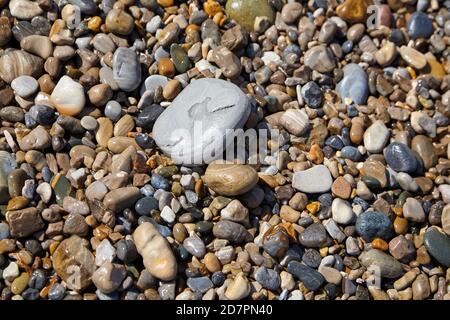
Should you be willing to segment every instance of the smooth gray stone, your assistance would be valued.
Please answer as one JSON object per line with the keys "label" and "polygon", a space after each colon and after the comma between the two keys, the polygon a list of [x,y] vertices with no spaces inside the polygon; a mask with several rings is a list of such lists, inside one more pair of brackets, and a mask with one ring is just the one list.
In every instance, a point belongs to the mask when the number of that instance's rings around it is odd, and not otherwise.
{"label": "smooth gray stone", "polygon": [[337,84],[336,88],[340,96],[342,101],[346,98],[351,98],[354,103],[359,104],[363,104],[366,102],[368,95],[368,81],[366,72],[358,65],[353,63],[350,63],[343,68],[344,76],[342,80]]}
{"label": "smooth gray stone", "polygon": [[303,192],[310,193],[323,193],[329,191],[333,182],[331,175],[327,167],[323,165],[318,165],[306,170],[294,173],[292,182],[292,186],[296,189]]}
{"label": "smooth gray stone", "polygon": [[153,129],[154,139],[158,146],[178,164],[193,165],[207,163],[222,157],[224,151],[227,146],[225,142],[230,142],[230,138],[234,133],[227,129],[242,128],[246,122],[250,112],[250,105],[247,96],[235,85],[224,80],[203,78],[190,83],[175,99],[172,103],[159,117],[156,121]]}
{"label": "smooth gray stone", "polygon": [[385,278],[395,278],[400,277],[404,272],[401,263],[396,260],[392,256],[381,251],[377,249],[372,249],[362,253],[359,258],[362,264],[367,268],[371,269],[378,275]]}
{"label": "smooth gray stone", "polygon": [[129,48],[121,47],[115,51],[113,58],[113,75],[114,79],[117,83],[120,89],[124,91],[132,91],[137,88],[140,83],[141,79],[141,69],[139,61],[135,51]]}
{"label": "smooth gray stone", "polygon": [[424,243],[427,250],[431,255],[435,259],[442,265],[447,268],[450,266],[450,237],[434,228],[432,228],[424,234]]}

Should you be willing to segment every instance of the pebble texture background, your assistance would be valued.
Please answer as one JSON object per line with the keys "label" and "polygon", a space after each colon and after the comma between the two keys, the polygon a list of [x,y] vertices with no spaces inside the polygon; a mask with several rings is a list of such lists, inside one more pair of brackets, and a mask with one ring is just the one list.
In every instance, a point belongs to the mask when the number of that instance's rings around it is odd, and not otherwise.
{"label": "pebble texture background", "polygon": [[[450,300],[450,121],[450,2],[442,0],[379,0],[370,14],[368,0],[59,0],[0,0],[0,299],[169,300],[251,299],[288,300]],[[280,133],[277,139],[271,136],[266,146],[278,150],[256,164],[220,163],[221,153],[210,158],[214,163],[193,165],[173,152],[175,147],[185,155],[203,156],[204,147],[215,148],[221,141],[170,135],[180,128],[192,133],[194,120],[226,137],[228,129],[262,128]]]}

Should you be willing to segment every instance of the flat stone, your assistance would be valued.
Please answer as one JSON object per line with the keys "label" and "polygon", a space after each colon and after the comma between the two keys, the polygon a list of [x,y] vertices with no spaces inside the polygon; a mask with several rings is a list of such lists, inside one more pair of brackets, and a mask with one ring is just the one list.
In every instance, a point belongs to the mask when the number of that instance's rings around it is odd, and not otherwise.
{"label": "flat stone", "polygon": [[38,89],[38,82],[33,77],[24,75],[14,79],[11,83],[11,87],[15,92],[18,95],[23,98],[26,98],[34,94]]}
{"label": "flat stone", "polygon": [[91,284],[91,278],[95,269],[94,257],[90,250],[87,247],[87,241],[75,235],[74,235],[69,238],[62,241],[58,246],[52,256],[53,267],[57,273],[66,284],[69,289],[76,290],[83,290]]}
{"label": "flat stone", "polygon": [[191,290],[195,292],[205,293],[210,289],[214,287],[214,285],[207,275],[203,277],[194,277],[196,278],[190,277],[188,278],[186,283]]}
{"label": "flat stone", "polygon": [[[230,142],[233,132],[227,132],[227,129],[233,129],[242,128],[246,121],[250,112],[248,99],[242,91],[232,83],[217,79],[200,79],[192,82],[174,99],[172,103],[157,119],[153,128],[154,139],[158,146],[176,162],[191,165],[211,162],[220,156]],[[201,133],[199,137],[193,136]]]}
{"label": "flat stone", "polygon": [[413,48],[405,46],[403,46],[399,48],[399,52],[402,58],[411,66],[417,69],[422,69],[427,65],[427,61],[425,56],[420,52]]}
{"label": "flat stone", "polygon": [[274,23],[275,19],[275,14],[274,10],[269,3],[263,0],[228,0],[225,9],[230,18],[236,21],[240,25],[244,27],[249,32],[253,31],[254,24],[255,18],[263,16],[267,17],[270,23]]}
{"label": "flat stone", "polygon": [[4,54],[0,58],[0,76],[5,82],[10,83],[15,79],[20,76],[24,75],[28,75],[36,78],[40,77],[43,71],[43,60],[39,57],[21,50],[11,50]]}
{"label": "flat stone", "polygon": [[[17,167],[16,161],[13,155],[6,151],[1,150],[0,153],[0,204],[5,204],[9,199],[11,193],[13,197],[21,194],[21,189],[24,185],[20,186],[20,183],[14,184],[18,186],[14,190],[8,191],[11,183],[9,177],[10,173]],[[16,180],[14,177],[12,180]],[[17,192],[10,192],[15,191]]]}
{"label": "flat stone", "polygon": [[349,202],[346,201],[339,198],[335,198],[337,199],[334,199],[331,207],[332,215],[333,220],[340,224],[341,224],[345,225],[350,223],[353,222],[355,215]]}
{"label": "flat stone", "polygon": [[214,236],[221,239],[225,239],[233,243],[239,244],[244,242],[245,243],[251,241],[252,237],[250,233],[241,225],[237,223],[230,221],[225,220],[221,220],[215,224],[213,228],[213,232]]}
{"label": "flat stone", "polygon": [[16,238],[20,238],[29,236],[36,232],[44,227],[44,223],[41,218],[40,214],[36,208],[26,208],[26,209],[14,211],[7,211],[7,220],[9,224],[10,228],[10,233],[12,237]]}
{"label": "flat stone", "polygon": [[425,169],[429,169],[437,164],[438,158],[436,154],[435,149],[433,146],[431,139],[423,135],[416,135],[412,140],[411,145],[411,149],[417,153],[422,160],[424,165]]}
{"label": "flat stone", "polygon": [[95,286],[102,292],[107,294],[113,292],[118,289],[123,281],[127,275],[127,270],[124,265],[116,264],[109,262],[105,262],[102,266],[95,271],[92,276],[92,280]]}
{"label": "flat stone", "polygon": [[268,269],[263,266],[259,268],[258,269],[255,274],[255,279],[265,288],[272,291],[276,291],[280,286],[281,284],[281,279],[279,275],[276,271],[272,269]]}
{"label": "flat stone", "polygon": [[330,172],[326,166],[322,165],[318,165],[303,171],[295,172],[293,176],[292,185],[294,188],[302,192],[311,193],[323,193],[329,191],[333,182]]}
{"label": "flat stone", "polygon": [[288,131],[292,134],[299,136],[306,131],[309,125],[309,117],[304,109],[290,109],[284,112],[279,121],[280,125],[281,125]]}
{"label": "flat stone", "polygon": [[330,49],[323,45],[319,45],[312,48],[305,52],[304,59],[304,64],[312,69],[321,73],[325,73],[333,71],[336,65],[334,57]]}
{"label": "flat stone", "polygon": [[424,222],[426,217],[422,206],[420,202],[414,198],[407,198],[403,206],[403,214],[405,218],[411,221],[419,223]]}
{"label": "flat stone", "polygon": [[304,265],[297,261],[289,262],[287,270],[302,282],[306,288],[312,291],[315,291],[321,288],[325,281],[325,279],[322,274],[315,270],[305,265]]}
{"label": "flat stone", "polygon": [[9,8],[11,12],[12,16],[13,16],[21,20],[30,20],[34,17],[40,15],[43,11],[37,2],[26,0],[11,0],[9,3]]}
{"label": "flat stone", "polygon": [[374,272],[382,277],[391,279],[400,277],[404,272],[402,267],[400,263],[391,256],[377,249],[372,249],[362,253],[359,258],[362,264],[367,268],[371,268]]}
{"label": "flat stone", "polygon": [[120,212],[126,208],[132,208],[138,199],[139,200],[142,196],[142,195],[137,187],[124,187],[108,192],[105,196],[103,200],[103,205],[104,203],[106,209],[109,209],[115,212]]}

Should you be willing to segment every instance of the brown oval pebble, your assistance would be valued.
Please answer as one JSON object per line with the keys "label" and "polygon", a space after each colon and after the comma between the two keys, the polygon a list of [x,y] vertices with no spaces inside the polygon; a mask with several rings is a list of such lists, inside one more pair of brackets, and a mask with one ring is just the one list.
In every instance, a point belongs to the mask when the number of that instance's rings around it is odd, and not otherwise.
{"label": "brown oval pebble", "polygon": [[220,195],[231,196],[241,195],[251,190],[258,182],[258,174],[253,168],[247,165],[237,164],[229,164],[214,162],[209,165],[203,177],[203,179],[207,186]]}

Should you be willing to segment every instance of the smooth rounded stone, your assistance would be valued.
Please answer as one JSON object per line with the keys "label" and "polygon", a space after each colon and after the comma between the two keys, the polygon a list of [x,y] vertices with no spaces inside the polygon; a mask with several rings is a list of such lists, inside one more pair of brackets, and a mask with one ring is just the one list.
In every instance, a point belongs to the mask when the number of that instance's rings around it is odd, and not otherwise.
{"label": "smooth rounded stone", "polygon": [[389,243],[389,251],[392,256],[397,260],[404,263],[407,263],[413,260],[416,256],[416,250],[412,241],[407,239],[402,235],[401,235],[392,239]]}
{"label": "smooth rounded stone", "polygon": [[30,20],[34,17],[40,15],[43,11],[37,2],[26,0],[11,0],[9,3],[9,8],[11,12],[11,15],[21,20]]}
{"label": "smooth rounded stone", "polygon": [[414,154],[408,146],[402,143],[394,142],[388,145],[384,152],[387,164],[394,170],[399,172],[403,172],[412,173],[416,170],[419,164]]}
{"label": "smooth rounded stone", "polygon": [[421,12],[414,12],[410,17],[406,27],[407,32],[412,39],[423,38],[429,38],[433,32],[433,28],[432,21],[425,13]]}
{"label": "smooth rounded stone", "polygon": [[239,59],[232,51],[227,48],[223,46],[219,46],[212,51],[211,58],[214,63],[220,68],[223,74],[227,78],[235,78],[240,75],[241,69],[242,67]]}
{"label": "smooth rounded stone", "polygon": [[62,300],[64,297],[66,290],[64,286],[61,284],[59,283],[55,283],[49,288],[48,293],[48,299],[51,300]]}
{"label": "smooth rounded stone", "polygon": [[403,214],[405,218],[411,221],[419,223],[424,222],[426,218],[423,208],[420,202],[414,198],[407,198],[403,206]]}
{"label": "smooth rounded stone", "polygon": [[326,166],[322,165],[318,165],[303,171],[295,172],[293,176],[292,183],[292,187],[302,192],[309,193],[323,193],[329,191],[333,182],[330,172]]}
{"label": "smooth rounded stone", "polygon": [[135,205],[135,210],[139,215],[150,216],[152,210],[158,210],[159,208],[158,200],[156,199],[152,196],[147,196],[138,200]]}
{"label": "smooth rounded stone", "polygon": [[158,38],[159,44],[163,47],[167,47],[176,42],[181,31],[181,29],[178,24],[172,22],[168,24],[163,28],[164,29],[158,31],[156,35],[157,40]]}
{"label": "smooth rounded stone", "polygon": [[92,276],[92,280],[95,286],[102,292],[107,294],[116,291],[120,286],[122,282],[125,278],[127,274],[127,270],[126,270],[125,266],[118,264],[114,264],[110,262],[105,262],[102,266],[95,271]]}
{"label": "smooth rounded stone", "polygon": [[318,38],[319,41],[325,43],[329,43],[334,39],[335,35],[338,30],[338,26],[335,22],[331,20],[326,20],[328,21],[325,21],[320,30]]}
{"label": "smooth rounded stone", "polygon": [[[3,46],[7,44],[11,38],[12,34],[12,32],[10,24],[8,17],[4,16],[2,17],[0,17],[0,46]],[[1,8],[1,4],[0,6]]]}
{"label": "smooth rounded stone", "polygon": [[332,215],[333,220],[340,224],[346,225],[352,222],[353,222],[355,215],[349,202],[339,198],[335,198],[337,199],[334,199],[331,207]]}
{"label": "smooth rounded stone", "polygon": [[24,122],[25,116],[25,115],[23,111],[20,107],[8,106],[1,108],[0,110],[0,118],[5,121],[12,122]]}
{"label": "smooth rounded stone", "polygon": [[88,15],[93,15],[96,13],[97,9],[97,7],[94,1],[92,0],[67,0],[67,2],[73,5],[78,6],[81,12],[82,13]]}
{"label": "smooth rounded stone", "polygon": [[[11,163],[12,165],[6,171],[10,173],[6,175],[7,177],[7,185],[9,192],[9,193],[12,198],[17,197],[22,195],[22,190],[25,184],[25,181],[29,179],[30,178],[25,170],[21,169],[17,169],[13,170],[10,168],[15,168],[17,165],[14,159],[15,158],[11,158],[13,162]],[[0,170],[0,177],[1,179],[2,173]],[[1,162],[1,154],[0,152],[0,164]],[[0,184],[1,184],[1,180],[0,179]],[[1,170],[1,166],[0,169]]]}
{"label": "smooth rounded stone", "polygon": [[42,58],[42,59],[46,59],[50,57],[53,53],[53,44],[47,36],[37,35],[31,35],[21,39],[20,44],[21,48],[28,52],[36,55]]}
{"label": "smooth rounded stone", "polygon": [[29,109],[28,114],[35,121],[39,124],[44,125],[50,125],[54,123],[55,119],[55,110],[52,108],[48,106],[44,105],[34,105]]}
{"label": "smooth rounded stone", "polygon": [[450,267],[450,237],[434,228],[430,228],[425,234],[423,240],[428,253],[440,264],[447,268]]}
{"label": "smooth rounded stone", "polygon": [[427,65],[427,61],[425,55],[413,48],[405,46],[403,46],[398,49],[401,56],[409,65],[417,69],[423,69]]}
{"label": "smooth rounded stone", "polygon": [[323,98],[323,94],[321,89],[317,83],[313,81],[310,81],[302,87],[301,92],[303,98],[305,103],[310,107],[315,109],[320,107],[322,104]]}
{"label": "smooth rounded stone", "polygon": [[369,242],[376,238],[381,238],[385,240],[389,240],[393,234],[393,228],[392,224],[390,220],[384,213],[376,211],[367,211],[358,215],[355,226],[356,226],[356,231],[365,241]]}
{"label": "smooth rounded stone", "polygon": [[281,125],[289,132],[294,135],[299,136],[303,134],[307,130],[309,126],[309,117],[304,109],[289,109],[285,112],[284,112],[279,121],[280,125]]}
{"label": "smooth rounded stone", "polygon": [[450,185],[446,184],[443,184],[438,187],[439,191],[441,194],[442,199],[446,204],[449,203],[450,203]]}
{"label": "smooth rounded stone", "polygon": [[79,291],[88,287],[91,283],[91,278],[95,268],[95,264],[94,257],[90,250],[87,247],[87,241],[75,235],[74,235],[69,238],[62,241],[58,246],[52,256],[53,267],[57,273],[66,284],[69,289]]}
{"label": "smooth rounded stone", "polygon": [[109,36],[103,33],[97,33],[92,40],[92,45],[93,43],[94,48],[103,53],[114,52],[115,48],[116,50],[116,46],[115,44]]}
{"label": "smooth rounded stone", "polygon": [[98,123],[96,119],[94,117],[90,116],[84,116],[81,120],[80,122],[82,127],[87,130],[89,131],[93,131],[98,128]]}
{"label": "smooth rounded stone", "polygon": [[153,276],[164,281],[170,281],[174,279],[177,273],[177,262],[170,246],[166,239],[162,237],[155,227],[150,222],[144,222],[138,227],[136,229],[133,234],[133,238],[138,252],[143,258],[144,265],[147,271]]}
{"label": "smooth rounded stone", "polygon": [[197,292],[204,293],[214,287],[214,283],[210,280],[208,276],[203,276],[205,277],[190,277],[188,278],[186,283],[187,285],[192,291]]}
{"label": "smooth rounded stone", "polygon": [[320,248],[325,247],[332,244],[332,239],[329,237],[325,228],[321,223],[313,223],[300,233],[299,238],[299,242],[304,246],[308,248]]}
{"label": "smooth rounded stone", "polygon": [[135,119],[136,126],[148,130],[152,130],[153,127],[155,122],[158,118],[163,112],[165,110],[161,106],[156,104],[152,104],[152,105],[144,107],[144,108],[138,115]]}
{"label": "smooth rounded stone", "polygon": [[105,24],[107,29],[111,32],[118,35],[129,35],[133,31],[134,25],[134,21],[133,17],[122,9],[113,9],[108,12],[105,20]]}
{"label": "smooth rounded stone", "polygon": [[[221,80],[207,78],[193,81],[175,98],[170,106],[166,108],[156,121],[153,130],[154,139],[158,146],[176,162],[189,165],[207,163],[218,158],[231,142],[231,136],[234,136],[233,130],[226,130],[241,128],[246,122],[250,112],[248,97],[234,84]],[[193,136],[202,133],[201,137]]]}
{"label": "smooth rounded stone", "polygon": [[10,83],[15,79],[22,75],[26,75],[31,76],[34,78],[39,78],[43,71],[43,60],[39,57],[24,51],[20,50],[9,50],[0,57],[0,76],[5,82]]}
{"label": "smooth rounded stone", "polygon": [[136,260],[138,256],[138,253],[135,245],[133,241],[131,240],[127,240],[121,239],[116,245],[116,252],[117,258],[127,264],[130,264]]}
{"label": "smooth rounded stone", "polygon": [[347,98],[351,99],[352,102],[358,104],[365,104],[369,93],[368,78],[366,72],[359,65],[352,63],[346,65],[343,69],[344,75],[341,81],[336,85],[336,89],[340,95],[342,102]]}
{"label": "smooth rounded stone", "polygon": [[175,222],[176,216],[172,209],[168,206],[166,206],[168,205],[164,206],[160,214],[161,219],[162,219],[169,224],[171,224]]}
{"label": "smooth rounded stone", "polygon": [[75,116],[79,114],[83,109],[85,105],[86,101],[83,86],[68,76],[62,76],[56,85],[51,95],[51,99],[55,106],[58,112],[63,115],[71,116]]}
{"label": "smooth rounded stone", "polygon": [[364,146],[368,152],[373,153],[380,153],[384,148],[388,141],[390,135],[389,131],[385,125],[382,120],[377,120],[368,128],[366,130],[363,137],[364,141]]}
{"label": "smooth rounded stone", "polygon": [[315,270],[305,265],[304,265],[297,261],[291,261],[288,265],[287,269],[289,273],[290,273],[300,280],[306,288],[312,291],[315,291],[321,288],[326,281],[322,274]]}
{"label": "smooth rounded stone", "polygon": [[17,95],[18,95],[23,98],[26,98],[32,95],[37,92],[38,88],[38,82],[33,77],[25,75],[24,75],[14,79],[11,83],[11,87]]}
{"label": "smooth rounded stone", "polygon": [[228,0],[225,7],[225,11],[230,18],[234,20],[240,25],[250,32],[254,30],[254,22],[257,17],[265,17],[269,20],[270,24],[273,24],[275,20],[275,11],[271,6],[268,1],[262,0]]}
{"label": "smooth rounded stone", "polygon": [[396,180],[402,189],[403,189],[407,191],[415,192],[414,193],[419,191],[419,186],[417,182],[409,175],[407,173],[401,172],[396,175]]}
{"label": "smooth rounded stone", "polygon": [[112,210],[114,212],[120,212],[127,208],[131,208],[135,205],[136,201],[140,199],[142,195],[137,187],[126,187],[117,189],[111,191],[106,194],[103,200],[103,203],[106,209]]}
{"label": "smooth rounded stone", "polygon": [[241,300],[245,298],[250,294],[252,286],[248,280],[242,272],[240,272],[232,281],[227,287],[225,291],[225,297],[229,300]]}
{"label": "smooth rounded stone", "polygon": [[104,109],[104,115],[113,121],[117,121],[119,120],[121,116],[122,110],[121,105],[116,101],[112,100],[108,102],[107,103]]}
{"label": "smooth rounded stone", "polygon": [[97,247],[96,250],[95,260],[95,264],[100,267],[101,266],[106,262],[113,262],[114,259],[116,255],[116,250],[111,244],[108,239],[103,239]]}
{"label": "smooth rounded stone", "polygon": [[113,69],[109,67],[105,66],[103,66],[100,70],[99,72],[100,82],[105,84],[109,85],[111,89],[115,91],[120,89],[117,83],[114,78],[114,76]]}
{"label": "smooth rounded stone", "polygon": [[[24,176],[21,180],[19,176],[17,179],[13,177],[14,178],[9,179],[10,174],[13,170],[17,168],[17,163],[13,155],[6,151],[1,150],[0,153],[0,204],[6,203],[9,199],[11,194],[14,196],[19,196],[21,193],[21,183],[19,183],[19,180],[24,182],[25,178]],[[11,188],[11,191],[9,188],[10,184],[11,186],[17,185],[17,188]],[[14,190],[15,189],[18,191],[14,192]],[[18,193],[20,189],[20,194]]]}
{"label": "smooth rounded stone", "polygon": [[253,239],[252,235],[241,225],[237,223],[230,221],[225,220],[221,220],[214,225],[213,229],[213,233],[216,238],[225,239],[233,243],[237,244],[249,242]]}
{"label": "smooth rounded stone", "polygon": [[[323,45],[319,45],[312,48],[305,52],[304,59],[304,64],[314,70],[321,73],[327,73],[332,71],[336,66],[335,59],[331,50]],[[345,73],[345,67],[344,70]]]}
{"label": "smooth rounded stone", "polygon": [[131,115],[127,114],[126,114],[118,120],[114,127],[114,131],[113,132],[114,136],[127,136],[127,134],[133,130],[135,126],[135,122],[133,117]]}
{"label": "smooth rounded stone", "polygon": [[18,141],[20,147],[23,151],[36,150],[43,150],[51,146],[51,136],[44,127],[38,126],[27,134],[27,135]]}
{"label": "smooth rounded stone", "polygon": [[138,57],[133,49],[128,48],[124,47],[120,47],[114,52],[113,61],[113,77],[116,82],[121,90],[129,92],[135,90],[139,85],[141,81],[141,70],[140,63]]}
{"label": "smooth rounded stone", "polygon": [[431,293],[430,284],[429,278],[425,275],[423,274],[419,274],[412,284],[412,290],[413,300],[424,300],[429,297]]}
{"label": "smooth rounded stone", "polygon": [[340,285],[342,280],[342,276],[338,270],[334,268],[326,266],[320,266],[318,270],[324,277],[327,282],[330,283],[337,285]]}
{"label": "smooth rounded stone", "polygon": [[200,259],[203,258],[206,252],[206,248],[204,243],[200,238],[193,236],[186,238],[183,242],[183,246],[186,250],[187,251],[194,256]]}
{"label": "smooth rounded stone", "polygon": [[402,276],[404,272],[401,264],[391,256],[377,249],[370,249],[372,250],[362,252],[359,258],[361,264],[373,271],[381,277],[390,279],[395,278]]}
{"label": "smooth rounded stone", "polygon": [[207,168],[203,180],[207,186],[216,192],[217,194],[227,196],[234,196],[241,195],[251,190],[257,183],[259,179],[256,171],[251,167],[247,165],[235,164],[228,164],[213,162]]}
{"label": "smooth rounded stone", "polygon": [[191,63],[188,56],[182,46],[178,44],[172,44],[170,48],[170,56],[176,69],[179,73],[183,73],[190,69],[191,67]]}
{"label": "smooth rounded stone", "polygon": [[155,15],[146,25],[146,31],[152,34],[155,34],[161,25],[162,24],[162,20],[160,16],[159,15]]}
{"label": "smooth rounded stone", "polygon": [[398,53],[395,45],[393,42],[387,41],[374,55],[375,58],[378,64],[383,67],[390,66],[397,56]]}
{"label": "smooth rounded stone", "polygon": [[19,270],[18,264],[15,262],[10,262],[7,267],[3,269],[3,271],[2,278],[10,282],[12,282],[14,279],[18,277],[20,273]]}
{"label": "smooth rounded stone", "polygon": [[437,164],[438,158],[436,154],[435,149],[433,146],[431,139],[423,135],[416,135],[412,140],[411,145],[411,149],[417,153],[422,160],[425,168],[427,170],[433,167]]}
{"label": "smooth rounded stone", "polygon": [[228,220],[244,224],[244,225],[249,223],[249,212],[247,208],[243,206],[241,202],[238,200],[233,200],[223,209],[221,211],[221,215],[222,219]]}
{"label": "smooth rounded stone", "polygon": [[281,280],[280,276],[275,270],[266,268],[267,267],[261,266],[255,273],[255,280],[259,282],[262,286],[262,287],[272,291],[276,291],[280,286],[281,284]]}

